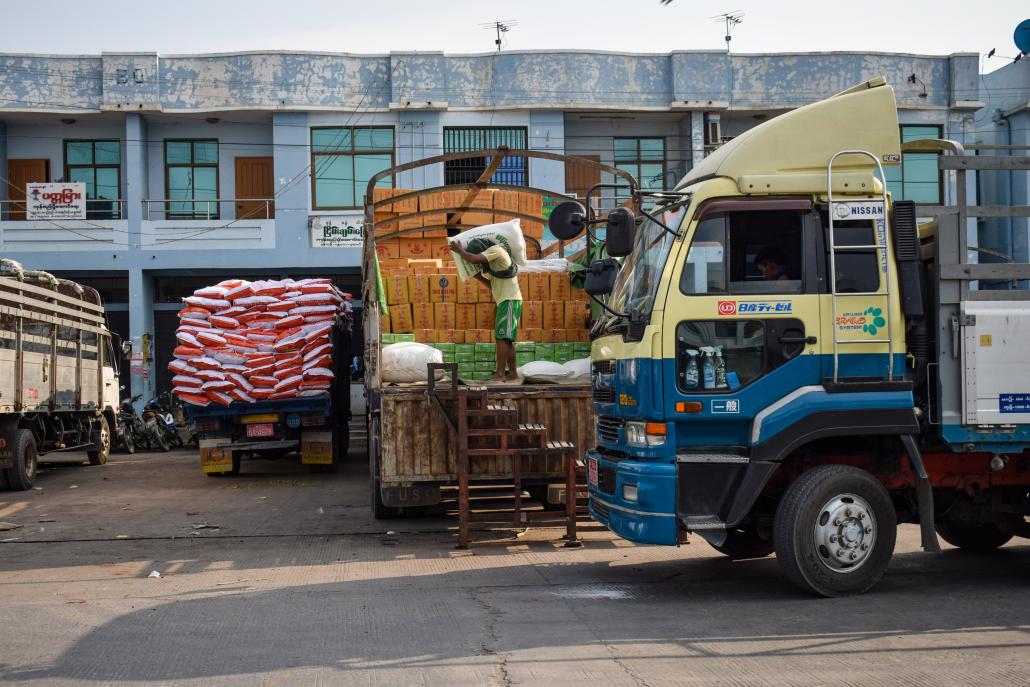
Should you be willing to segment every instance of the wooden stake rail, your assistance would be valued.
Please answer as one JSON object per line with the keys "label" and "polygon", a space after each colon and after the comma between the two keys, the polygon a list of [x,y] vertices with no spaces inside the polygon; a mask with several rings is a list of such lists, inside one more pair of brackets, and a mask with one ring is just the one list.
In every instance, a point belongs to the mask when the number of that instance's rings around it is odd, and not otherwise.
{"label": "wooden stake rail", "polygon": [[[516,527],[526,526],[530,522],[539,525],[566,525],[566,546],[578,546],[576,502],[576,450],[572,442],[549,440],[546,425],[520,423],[518,408],[507,403],[498,394],[491,398],[488,387],[461,386],[458,381],[458,367],[456,363],[429,363],[428,368],[428,393],[435,407],[443,416],[449,429],[457,464],[458,480],[458,547],[464,549],[470,545],[470,522],[509,523]],[[469,492],[470,462],[478,458],[510,457],[514,506],[510,520],[502,521],[496,512],[474,518],[471,512]],[[557,455],[562,457],[566,484],[566,500],[564,514],[530,513],[522,511],[522,462],[525,458],[541,455]],[[437,385],[436,378],[437,371],[444,371],[450,380],[445,386]]]}

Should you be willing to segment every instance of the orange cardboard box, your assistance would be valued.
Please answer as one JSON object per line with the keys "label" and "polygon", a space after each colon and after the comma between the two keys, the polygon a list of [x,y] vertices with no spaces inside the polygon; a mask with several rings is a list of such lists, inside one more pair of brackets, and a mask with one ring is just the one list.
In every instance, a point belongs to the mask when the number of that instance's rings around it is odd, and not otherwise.
{"label": "orange cardboard box", "polygon": [[549,330],[565,328],[565,309],[563,301],[543,301],[543,328]]}
{"label": "orange cardboard box", "polygon": [[492,212],[487,212],[469,211],[464,213],[460,221],[463,224],[475,226],[480,226],[492,224],[494,223],[494,217]]}
{"label": "orange cardboard box", "polygon": [[[471,209],[472,208],[492,209],[494,201],[493,198],[495,194],[494,190],[488,189],[482,189],[475,197],[470,204]],[[459,199],[459,203],[463,197],[463,196]]]}
{"label": "orange cardboard box", "polygon": [[445,262],[439,269],[439,273],[443,275],[447,275],[449,277],[453,276],[453,277],[457,278],[457,266],[453,263],[449,263]]}
{"label": "orange cardboard box", "polygon": [[[401,201],[397,201],[392,204],[392,211],[400,214],[413,213],[418,212],[418,198],[414,197]],[[395,197],[409,193],[411,193],[411,189],[393,189],[391,196]]]}
{"label": "orange cardboard box", "polygon": [[573,330],[567,330],[566,335],[566,342],[589,342],[589,330],[585,329],[577,329]]}
{"label": "orange cardboard box", "polygon": [[475,326],[469,329],[493,329],[495,325],[495,318],[496,306],[492,303],[478,303],[475,307]]}
{"label": "orange cardboard box", "polygon": [[564,328],[570,330],[583,329],[587,324],[589,313],[589,309],[586,304],[581,301],[566,300],[564,303],[565,316],[564,317]]}
{"label": "orange cardboard box", "polygon": [[463,282],[457,279],[456,294],[456,300],[458,303],[473,304],[479,302],[479,291],[480,283],[477,279],[471,278]]}
{"label": "orange cardboard box", "polygon": [[589,303],[592,300],[587,292],[583,289],[572,289],[573,299],[575,300]]}
{"label": "orange cardboard box", "polygon": [[421,266],[439,268],[442,264],[441,260],[433,258],[422,258],[418,259],[406,259],[406,265],[410,270]]}
{"label": "orange cardboard box", "polygon": [[401,258],[401,249],[399,239],[391,239],[393,240],[376,241],[376,248],[377,254],[380,260],[387,259],[394,259]]}
{"label": "orange cardboard box", "polygon": [[546,343],[562,343],[566,342],[566,333],[564,329],[543,329],[543,337],[542,341]]}
{"label": "orange cardboard box", "polygon": [[380,333],[391,333],[391,322],[390,317],[388,313],[380,313]]}
{"label": "orange cardboard box", "polygon": [[[544,342],[544,333],[542,329],[538,328],[526,328],[524,329],[520,329],[518,335],[517,340],[523,341]],[[525,311],[523,311],[523,315],[525,316]]]}
{"label": "orange cardboard box", "polygon": [[432,252],[432,244],[429,239],[419,238],[399,238],[400,246],[400,255],[397,257],[414,258],[428,258],[433,257]]}
{"label": "orange cardboard box", "polygon": [[524,300],[529,299],[529,293],[530,289],[529,284],[529,273],[520,272],[517,277],[518,284]]}
{"label": "orange cardboard box", "polygon": [[447,221],[447,217],[446,213],[433,213],[422,216],[422,222],[423,226],[428,227],[438,226],[438,228],[428,229],[423,232],[424,238],[447,238],[445,226]]}
{"label": "orange cardboard box", "polygon": [[375,237],[380,238],[395,233],[398,229],[396,218],[399,216],[395,213],[381,212],[377,211],[374,216],[375,233]]}
{"label": "orange cardboard box", "polygon": [[436,331],[432,329],[422,329],[418,328],[416,323],[415,336],[415,341],[423,343],[429,343],[436,342]]}
{"label": "orange cardboard box", "polygon": [[429,285],[429,278],[425,275],[415,275],[407,277],[409,301],[413,303],[428,303],[430,298]]}
{"label": "orange cardboard box", "polygon": [[442,239],[432,238],[430,239],[425,239],[431,241],[431,253],[432,257],[444,260],[453,264],[453,257],[450,249],[446,241]]}
{"label": "orange cardboard box", "polygon": [[524,237],[533,238],[539,241],[543,239],[543,223],[541,222],[526,220],[522,220],[519,224]]}
{"label": "orange cardboard box", "polygon": [[537,272],[527,274],[528,280],[528,293],[524,293],[523,297],[528,300],[535,301],[546,301],[551,300],[550,295],[550,285],[549,274]]}
{"label": "orange cardboard box", "polygon": [[373,202],[378,206],[375,209],[377,213],[380,211],[390,211],[391,205],[379,205],[383,201],[387,200],[393,196],[393,189],[386,187],[375,187],[373,190]]}
{"label": "orange cardboard box", "polygon": [[524,301],[522,311],[521,327],[527,329],[536,330],[543,329],[543,303],[539,301]]}
{"label": "orange cardboard box", "polygon": [[518,192],[519,212],[522,214],[538,216],[542,216],[543,212],[543,201],[542,196],[532,193]]}
{"label": "orange cardboard box", "polygon": [[444,303],[438,302],[433,304],[433,315],[437,328],[450,330],[457,329],[456,322],[456,305],[452,302],[446,302]]}
{"label": "orange cardboard box", "polygon": [[[518,192],[514,191],[495,191],[493,197],[493,206],[495,210],[503,210],[515,213],[518,213]],[[511,215],[495,213],[496,221],[506,221],[511,219]]]}
{"label": "orange cardboard box", "polygon": [[436,330],[439,342],[446,343],[466,343],[466,332],[463,330]]}
{"label": "orange cardboard box", "polygon": [[[397,229],[401,231],[406,231],[414,229],[421,228],[423,224],[422,217],[416,216],[403,216],[397,224]],[[413,237],[422,238],[421,231],[417,233],[409,234],[404,235],[407,237]]]}
{"label": "orange cardboard box", "polygon": [[461,280],[455,275],[437,273],[429,276],[430,303],[453,303],[457,302],[457,283]]}
{"label": "orange cardboard box", "polygon": [[383,276],[383,281],[387,296],[387,301],[388,305],[402,304],[410,302],[408,292],[407,277],[403,274],[388,274]]}
{"label": "orange cardboard box", "polygon": [[405,271],[408,266],[408,262],[406,259],[398,258],[388,258],[386,259],[380,258],[379,263],[380,271],[384,273],[392,271]]}
{"label": "orange cardboard box", "polygon": [[477,328],[477,316],[475,304],[461,303],[455,304],[455,330],[468,330]]}
{"label": "orange cardboard box", "polygon": [[435,328],[434,310],[428,304],[422,303],[412,303],[412,315],[413,325],[416,330],[425,329],[431,330]]}
{"label": "orange cardboard box", "polygon": [[412,310],[410,304],[404,304],[389,306],[391,322],[391,329],[393,333],[412,333],[414,329],[412,318]]}
{"label": "orange cardboard box", "polygon": [[468,330],[465,334],[466,343],[493,343],[495,339],[493,330],[481,329],[476,329],[472,330]]}
{"label": "orange cardboard box", "polygon": [[420,276],[425,276],[427,277],[439,273],[440,268],[433,265],[428,265],[420,264],[410,268],[408,271]]}
{"label": "orange cardboard box", "polygon": [[493,304],[494,302],[491,288],[478,280],[475,280],[478,290],[478,303],[488,303]]}
{"label": "orange cardboard box", "polygon": [[554,300],[568,301],[572,299],[572,293],[570,277],[569,273],[550,273],[549,277],[550,297]]}
{"label": "orange cardboard box", "polygon": [[518,329],[516,337],[516,341],[521,342],[525,342],[532,341],[529,334],[534,330]]}

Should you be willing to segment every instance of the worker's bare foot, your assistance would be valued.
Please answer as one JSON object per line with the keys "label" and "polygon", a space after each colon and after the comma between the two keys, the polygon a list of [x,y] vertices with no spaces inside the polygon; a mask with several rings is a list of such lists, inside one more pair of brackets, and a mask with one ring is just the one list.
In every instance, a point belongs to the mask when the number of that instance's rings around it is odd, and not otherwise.
{"label": "worker's bare foot", "polygon": [[500,382],[505,381],[505,374],[497,372],[490,376],[486,381],[496,382]]}
{"label": "worker's bare foot", "polygon": [[520,378],[517,372],[510,372],[504,376],[505,381],[513,382],[520,381]]}

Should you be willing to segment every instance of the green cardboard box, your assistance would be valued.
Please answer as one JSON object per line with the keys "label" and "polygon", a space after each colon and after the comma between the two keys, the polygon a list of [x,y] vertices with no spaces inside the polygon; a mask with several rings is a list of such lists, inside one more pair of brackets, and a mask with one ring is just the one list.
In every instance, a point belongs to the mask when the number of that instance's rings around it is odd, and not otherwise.
{"label": "green cardboard box", "polygon": [[535,359],[545,361],[554,361],[555,355],[555,344],[547,344],[537,343],[535,346]]}
{"label": "green cardboard box", "polygon": [[475,348],[475,358],[477,362],[494,361],[496,360],[496,348],[495,344],[488,344],[476,343],[478,344],[473,344]]}
{"label": "green cardboard box", "polygon": [[381,341],[383,345],[405,342],[415,342],[415,337],[414,333],[400,334],[385,333],[381,335]]}
{"label": "green cardboard box", "polygon": [[526,364],[535,361],[535,353],[533,352],[521,353],[517,351],[516,354],[516,363],[517,367],[521,367]]}
{"label": "green cardboard box", "polygon": [[478,361],[474,364],[475,366],[475,371],[482,373],[493,373],[496,369],[496,365],[495,361]]}
{"label": "green cardboard box", "polygon": [[459,372],[459,376],[463,379],[473,379],[475,374],[475,367],[474,363],[458,363]]}
{"label": "green cardboard box", "polygon": [[537,344],[533,342],[515,342],[515,346],[516,354],[523,353],[535,354],[535,347]]}
{"label": "green cardboard box", "polygon": [[590,344],[582,343],[574,343],[574,351],[575,359],[590,358],[591,354],[591,348]]}
{"label": "green cardboard box", "polygon": [[435,348],[436,348],[445,354],[454,354],[456,345],[457,344],[445,342],[431,344]]}
{"label": "green cardboard box", "polygon": [[473,364],[475,361],[475,356],[474,352],[464,352],[460,351],[454,353],[454,361],[460,364]]}

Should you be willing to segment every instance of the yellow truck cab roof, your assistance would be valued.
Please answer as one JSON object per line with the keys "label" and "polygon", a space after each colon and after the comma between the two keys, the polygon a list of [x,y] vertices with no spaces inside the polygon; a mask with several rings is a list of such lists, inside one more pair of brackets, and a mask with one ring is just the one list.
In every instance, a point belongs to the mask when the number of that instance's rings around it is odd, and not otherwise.
{"label": "yellow truck cab roof", "polygon": [[[877,77],[824,100],[801,107],[758,125],[721,146],[691,170],[676,187],[680,190],[710,178],[721,177],[732,179],[742,194],[827,193],[826,167],[831,157],[842,150],[865,150],[876,156],[883,165],[900,164],[900,136],[894,92],[883,77]],[[881,193],[882,187],[871,160],[866,156],[850,155],[838,158],[834,164],[834,193]]]}

